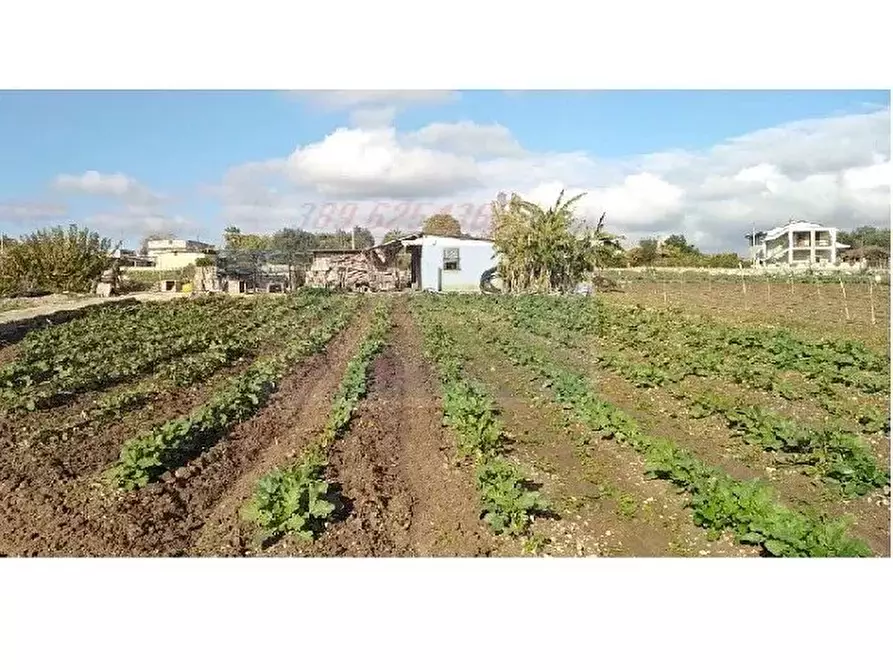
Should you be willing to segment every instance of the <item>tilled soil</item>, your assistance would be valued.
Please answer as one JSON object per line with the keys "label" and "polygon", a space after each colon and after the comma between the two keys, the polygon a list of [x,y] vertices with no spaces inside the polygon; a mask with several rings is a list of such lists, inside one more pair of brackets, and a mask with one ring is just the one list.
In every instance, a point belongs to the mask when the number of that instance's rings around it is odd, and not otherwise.
{"label": "tilled soil", "polygon": [[230,434],[188,465],[139,491],[127,494],[111,493],[92,476],[66,481],[22,481],[21,471],[8,469],[0,461],[0,554],[31,556],[98,556],[185,555],[194,544],[212,510],[244,473],[293,426],[325,421],[329,398],[337,387],[344,366],[356,347],[362,334],[362,314],[354,324],[334,338],[324,353],[315,355],[284,379],[266,407],[251,419],[237,426]]}
{"label": "tilled soil", "polygon": [[533,530],[548,542],[542,552],[557,556],[625,556],[652,557],[674,555],[747,556],[756,552],[724,538],[709,542],[706,532],[692,524],[683,499],[665,482],[648,479],[643,459],[630,449],[592,435],[590,431],[565,416],[560,406],[523,370],[511,364],[503,354],[469,331],[459,335],[465,351],[478,352],[466,365],[466,370],[475,378],[485,384],[493,397],[512,436],[511,457],[543,487],[557,517],[536,519]]}
{"label": "tilled soil", "polygon": [[[60,480],[70,480],[95,474],[117,458],[122,444],[127,440],[173,418],[187,414],[207,400],[227,379],[244,371],[250,362],[244,361],[216,372],[200,385],[165,391],[146,405],[128,412],[125,418],[88,424],[70,432],[69,437],[50,440],[33,438],[37,431],[42,428],[63,426],[76,420],[92,407],[99,394],[85,394],[64,408],[40,410],[9,420],[0,420],[0,481],[14,481],[16,486],[52,486]],[[128,388],[130,381],[116,388]]]}
{"label": "tilled soil", "polygon": [[453,447],[441,424],[441,414],[432,373],[423,359],[417,332],[402,301],[394,305],[395,324],[386,347],[373,364],[368,395],[353,418],[347,434],[331,449],[329,477],[337,482],[346,505],[344,518],[330,525],[312,544],[286,537],[268,551],[274,555],[317,556],[484,556],[496,552],[500,543],[481,522],[470,472],[450,464]]}
{"label": "tilled soil", "polygon": [[[599,294],[609,303],[632,305],[638,304],[653,308],[680,307],[686,312],[714,317],[729,324],[752,326],[778,326],[797,331],[804,336],[816,339],[831,337],[860,341],[880,352],[888,352],[890,339],[890,287],[882,285],[875,286],[872,299],[867,284],[847,283],[845,301],[838,285],[814,285],[797,282],[792,286],[773,282],[767,294],[765,279],[747,278],[747,292],[743,294],[740,282],[727,281],[667,281],[636,281],[628,283],[622,292]],[[875,311],[874,323],[870,319],[872,303]]]}
{"label": "tilled soil", "polygon": [[395,324],[383,353],[374,361],[368,394],[345,434],[331,449],[329,475],[342,495],[346,506],[318,540],[309,543],[288,537],[268,547],[259,547],[253,530],[240,519],[240,512],[259,479],[275,467],[290,463],[324,426],[346,366],[369,327],[369,308],[361,311],[354,323],[333,339],[326,351],[311,358],[284,379],[266,406],[197,458],[137,492],[125,493],[110,491],[100,476],[116,455],[121,437],[192,404],[186,397],[163,410],[138,411],[139,418],[104,427],[93,439],[80,438],[66,447],[84,452],[79,456],[54,458],[47,453],[10,448],[0,462],[0,556],[481,556],[506,553],[503,542],[493,536],[480,519],[471,471],[452,465],[453,444],[442,426],[437,386],[422,353],[419,337],[404,301],[394,301]]}
{"label": "tilled soil", "polygon": [[[828,496],[825,486],[804,475],[797,469],[779,467],[769,454],[756,447],[747,445],[737,437],[716,417],[693,419],[689,417],[684,405],[663,388],[646,389],[638,388],[618,374],[602,368],[581,350],[567,349],[561,351],[561,357],[580,371],[586,373],[599,390],[600,396],[637,420],[649,434],[669,439],[689,450],[706,463],[742,480],[762,479],[771,483],[781,502],[795,508],[806,506],[835,517],[846,516],[851,523],[851,534],[865,541],[877,556],[890,556],[890,522],[889,491],[878,491],[855,500],[841,501]],[[548,340],[526,332],[522,337],[548,347]]]}

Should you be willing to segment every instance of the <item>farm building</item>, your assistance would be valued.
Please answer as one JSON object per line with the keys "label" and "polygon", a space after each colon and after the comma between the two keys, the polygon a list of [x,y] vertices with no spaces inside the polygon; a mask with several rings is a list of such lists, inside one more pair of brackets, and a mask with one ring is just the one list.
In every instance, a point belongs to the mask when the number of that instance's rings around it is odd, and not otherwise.
{"label": "farm building", "polygon": [[468,236],[443,236],[419,234],[399,239],[400,243],[410,252],[410,278],[411,286],[416,289],[440,292],[479,292],[482,276],[497,264],[496,253],[492,240]]}
{"label": "farm building", "polygon": [[380,291],[399,290],[408,286],[408,273],[399,269],[396,258],[401,248],[399,244],[388,244],[364,249],[321,249],[312,251],[312,263],[305,276],[305,285],[313,287]]}
{"label": "farm building", "polygon": [[[441,292],[479,292],[482,276],[496,265],[495,251],[491,240],[467,236],[441,236],[418,233],[361,250],[317,250],[313,252],[313,261],[305,280],[307,286],[383,291],[408,288]],[[409,269],[399,269],[398,255],[405,250],[409,256]]]}
{"label": "farm building", "polygon": [[837,242],[837,228],[821,226],[813,223],[791,220],[788,224],[765,231],[758,231],[747,236],[751,246],[751,259],[754,265],[787,265],[791,266],[806,265],[835,265],[838,261],[838,252],[850,247]]}
{"label": "farm building", "polygon": [[246,269],[231,269],[226,273],[221,282],[227,293],[233,294],[256,293],[281,293],[288,292],[291,288],[288,265],[274,264],[262,264],[256,270],[252,268]]}
{"label": "farm building", "polygon": [[214,246],[209,244],[191,240],[165,239],[167,240],[151,240],[146,243],[147,256],[152,262],[155,268],[161,270],[174,270],[183,268],[193,264],[200,258],[206,257],[210,253],[214,253]]}
{"label": "farm building", "polygon": [[140,255],[134,250],[118,248],[112,252],[111,256],[116,259],[118,263],[118,267],[125,268],[129,267],[140,268],[151,268],[154,262],[148,257]]}

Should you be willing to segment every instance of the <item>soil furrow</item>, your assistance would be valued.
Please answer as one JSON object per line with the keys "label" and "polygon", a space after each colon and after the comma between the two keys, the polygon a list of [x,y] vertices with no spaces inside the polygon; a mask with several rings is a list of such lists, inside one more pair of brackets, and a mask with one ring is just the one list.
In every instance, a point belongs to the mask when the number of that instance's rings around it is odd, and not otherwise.
{"label": "soil furrow", "polygon": [[706,532],[692,525],[683,500],[669,490],[666,483],[645,478],[645,462],[639,455],[608,440],[603,440],[564,416],[559,405],[548,399],[550,394],[531,381],[529,374],[510,363],[506,356],[470,329],[455,329],[454,334],[472,356],[465,364],[469,373],[488,387],[500,409],[503,420],[514,438],[512,447],[515,456],[523,467],[543,478],[545,492],[553,502],[562,520],[539,519],[534,525],[536,531],[550,540],[546,553],[561,555],[615,555],[638,556],[696,555],[751,555],[753,551],[724,539],[712,542],[707,539]]}
{"label": "soil furrow", "polygon": [[423,358],[419,337],[403,300],[394,303],[394,324],[387,347],[373,364],[368,396],[361,404],[346,435],[335,444],[330,455],[330,477],[337,482],[347,503],[345,519],[331,525],[312,545],[287,538],[270,550],[274,555],[330,556],[479,556],[492,554],[498,544],[479,519],[477,495],[467,474],[451,465],[452,445],[441,424],[442,416],[432,374]]}
{"label": "soil furrow", "polygon": [[324,422],[328,400],[340,380],[340,372],[361,337],[359,314],[353,324],[337,335],[323,353],[316,354],[283,380],[267,406],[255,416],[239,425],[207,452],[184,467],[139,491],[127,494],[112,493],[86,479],[64,482],[52,487],[18,485],[11,491],[0,491],[0,552],[12,555],[123,556],[157,555],[168,556],[186,554],[195,541],[211,511],[244,472],[296,425]]}

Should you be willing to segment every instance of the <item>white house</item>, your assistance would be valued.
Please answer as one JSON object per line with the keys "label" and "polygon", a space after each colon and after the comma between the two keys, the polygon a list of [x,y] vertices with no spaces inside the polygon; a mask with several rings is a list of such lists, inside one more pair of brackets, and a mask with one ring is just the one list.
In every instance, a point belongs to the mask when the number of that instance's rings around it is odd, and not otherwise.
{"label": "white house", "polygon": [[755,266],[772,265],[788,265],[792,266],[813,265],[836,265],[838,261],[838,252],[850,246],[837,242],[838,228],[822,226],[804,221],[791,221],[785,225],[765,231],[757,231],[746,236],[750,242],[751,260]]}
{"label": "white house", "polygon": [[492,240],[463,235],[458,237],[423,234],[414,234],[400,239],[400,244],[410,252],[410,283],[414,289],[442,292],[479,292],[482,275],[497,264],[496,253]]}
{"label": "white house", "polygon": [[191,240],[166,239],[164,240],[151,240],[146,243],[147,255],[153,262],[156,269],[163,270],[174,270],[183,268],[194,263],[214,250],[213,245]]}

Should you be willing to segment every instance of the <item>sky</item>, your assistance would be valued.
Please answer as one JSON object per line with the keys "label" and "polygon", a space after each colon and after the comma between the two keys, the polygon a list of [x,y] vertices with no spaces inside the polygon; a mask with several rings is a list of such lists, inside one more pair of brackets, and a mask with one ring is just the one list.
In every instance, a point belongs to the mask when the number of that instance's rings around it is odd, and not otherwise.
{"label": "sky", "polygon": [[220,243],[224,227],[235,224],[244,232],[272,232],[286,226],[321,231],[365,225],[379,238],[389,229],[414,230],[426,215],[449,210],[469,233],[487,233],[489,203],[503,190],[549,206],[563,188],[569,197],[584,192],[577,213],[593,222],[604,212],[606,228],[625,236],[629,246],[642,238],[681,233],[705,251],[744,251],[746,231],[773,227],[795,217],[844,228],[866,225],[890,226],[890,91],[0,91],[0,232],[15,236],[46,226],[76,222],[133,247],[148,233]]}

